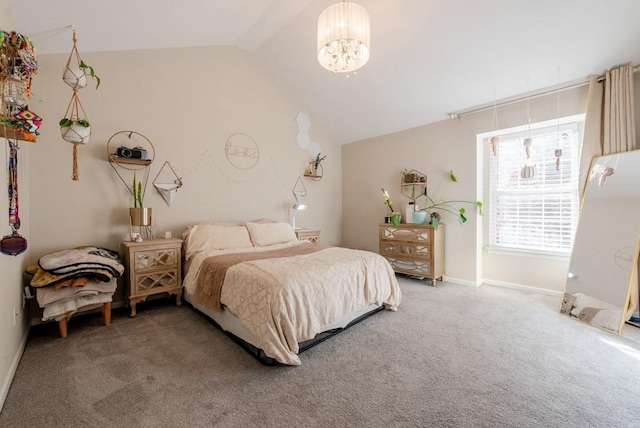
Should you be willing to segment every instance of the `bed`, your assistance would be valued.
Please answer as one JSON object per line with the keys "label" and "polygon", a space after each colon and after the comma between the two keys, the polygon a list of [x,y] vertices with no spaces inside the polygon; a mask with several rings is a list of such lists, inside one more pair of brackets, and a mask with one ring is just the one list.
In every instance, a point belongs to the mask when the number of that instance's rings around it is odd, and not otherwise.
{"label": "bed", "polygon": [[299,353],[319,342],[383,309],[396,311],[402,298],[395,274],[386,259],[375,253],[347,248],[319,246],[310,242],[298,240],[292,227],[288,223],[248,222],[244,224],[217,224],[205,223],[192,226],[183,233],[185,262],[184,289],[185,300],[261,361],[267,364],[300,365]]}

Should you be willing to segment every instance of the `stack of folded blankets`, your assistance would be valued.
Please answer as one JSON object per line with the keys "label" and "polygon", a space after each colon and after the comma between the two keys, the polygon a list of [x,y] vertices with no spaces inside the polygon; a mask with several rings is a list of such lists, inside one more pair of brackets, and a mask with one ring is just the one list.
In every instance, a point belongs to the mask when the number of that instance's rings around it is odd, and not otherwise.
{"label": "stack of folded blankets", "polygon": [[[119,253],[105,248],[91,246],[87,246],[55,252],[41,257],[36,264],[27,267],[27,273],[33,275],[30,285],[36,289],[36,295],[39,306],[44,309],[42,320],[46,321],[54,319],[57,321],[66,320],[74,313],[80,310],[88,310],[102,306],[106,308],[108,303],[110,320],[110,303],[117,286],[117,279],[124,273],[124,267],[120,262]],[[105,314],[105,324],[108,325],[107,314]],[[66,336],[66,325],[63,337]]]}

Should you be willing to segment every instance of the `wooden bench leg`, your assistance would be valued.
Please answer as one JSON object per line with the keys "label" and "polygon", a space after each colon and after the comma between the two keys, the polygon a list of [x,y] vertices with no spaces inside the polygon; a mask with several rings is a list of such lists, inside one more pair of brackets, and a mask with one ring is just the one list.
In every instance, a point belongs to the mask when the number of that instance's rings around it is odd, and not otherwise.
{"label": "wooden bench leg", "polygon": [[102,311],[105,326],[109,326],[111,321],[111,302],[107,302],[103,304]]}
{"label": "wooden bench leg", "polygon": [[59,330],[61,338],[66,338],[67,336],[67,323],[70,317],[69,315],[65,315],[62,319],[58,321],[59,326]]}

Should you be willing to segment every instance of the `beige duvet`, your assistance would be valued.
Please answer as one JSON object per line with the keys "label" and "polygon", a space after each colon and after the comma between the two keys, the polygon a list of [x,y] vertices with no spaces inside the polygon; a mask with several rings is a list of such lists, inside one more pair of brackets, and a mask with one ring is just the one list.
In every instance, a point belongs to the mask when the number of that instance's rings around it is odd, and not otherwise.
{"label": "beige duvet", "polygon": [[[365,308],[371,304],[382,305],[391,310],[396,310],[401,300],[401,294],[394,272],[386,260],[377,253],[336,247],[331,247],[310,254],[242,262],[231,267],[227,271],[221,291],[221,303],[237,317],[261,342],[261,347],[267,355],[285,364],[299,365],[298,344],[313,337],[349,314]],[[192,260],[184,282],[189,293],[196,294],[195,290],[198,271],[204,259],[210,255],[200,254]]]}

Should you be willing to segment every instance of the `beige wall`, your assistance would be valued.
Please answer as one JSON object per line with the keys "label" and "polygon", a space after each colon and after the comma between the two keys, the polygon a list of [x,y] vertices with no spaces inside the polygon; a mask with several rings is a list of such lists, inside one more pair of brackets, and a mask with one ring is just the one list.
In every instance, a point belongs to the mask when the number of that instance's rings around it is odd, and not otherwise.
{"label": "beige wall", "polygon": [[[0,254],[0,411],[10,385],[11,379],[19,361],[28,331],[28,318],[22,308],[22,272],[26,268],[30,250],[15,257]],[[28,158],[32,151],[33,143],[21,142],[18,156],[19,172],[19,201],[20,217],[23,223],[19,233],[28,238],[28,245],[32,244],[29,224],[30,211],[29,207],[30,187]],[[3,156],[0,178],[0,237],[11,233],[8,221],[8,205],[6,163],[7,156]],[[9,5],[7,0],[0,0],[0,28],[9,31],[13,29],[13,22],[11,18]],[[3,146],[2,153],[8,154],[6,140],[0,139]],[[14,324],[14,308],[19,312]]]}
{"label": "beige wall", "polygon": [[[294,102],[265,76],[249,54],[232,47],[203,48],[137,51],[83,55],[84,61],[94,67],[102,82],[98,90],[89,87],[80,91],[80,99],[92,126],[92,136],[89,145],[79,147],[79,181],[72,181],[72,145],[61,139],[57,123],[63,116],[72,92],[61,80],[61,73],[66,61],[66,55],[45,56],[40,59],[41,69],[38,78],[38,96],[45,101],[36,109],[45,120],[39,141],[31,156],[32,180],[32,206],[33,260],[50,251],[81,245],[101,245],[117,249],[122,238],[128,231],[128,209],[132,204],[132,198],[107,160],[106,143],[115,132],[132,129],[149,137],[155,149],[155,160],[150,169],[144,206],[152,207],[157,226],[156,237],[163,237],[167,230],[178,238],[187,225],[206,220],[240,220],[269,219],[288,222],[290,208],[294,201],[291,191],[311,157],[308,151],[298,147],[296,115],[305,109]],[[324,178],[318,182],[305,179],[309,209],[297,215],[297,226],[322,229],[321,242],[327,244],[340,244],[340,151],[314,123],[311,116],[311,139],[319,143],[327,157],[324,163]],[[254,139],[260,150],[260,160],[253,169],[242,170],[234,168],[226,158],[224,148],[227,138],[234,133],[244,133]],[[169,161],[184,183],[170,207],[151,184],[165,161]],[[131,171],[118,169],[127,184],[131,182]],[[123,137],[112,141],[112,150],[128,141]],[[137,171],[137,179],[144,178],[143,172]]]}
{"label": "beige wall", "polygon": [[[29,107],[45,119],[37,144],[22,143],[20,151],[20,211],[23,225],[20,230],[29,240],[29,251],[15,258],[0,255],[0,382],[6,394],[28,329],[29,317],[21,316],[16,327],[13,323],[13,306],[21,307],[21,283],[23,270],[45,253],[82,245],[95,245],[118,249],[120,241],[128,231],[128,208],[133,205],[131,196],[107,161],[107,141],[115,132],[132,129],[149,137],[155,149],[155,159],[150,168],[145,204],[153,208],[157,224],[156,237],[163,237],[166,230],[179,237],[187,225],[206,220],[244,221],[258,219],[289,221],[294,184],[312,158],[308,150],[298,147],[296,116],[305,109],[273,83],[247,53],[232,47],[137,51],[83,55],[84,61],[94,67],[102,82],[99,89],[87,88],[80,91],[80,100],[93,127],[90,144],[78,147],[80,180],[72,181],[72,145],[61,139],[58,124],[65,112],[73,91],[60,80],[68,55],[39,56],[40,69],[33,82],[34,100]],[[321,243],[331,245],[341,244],[341,150],[311,118],[310,139],[319,144],[326,155],[323,178],[317,182],[302,178],[308,193],[305,201],[310,208],[297,214],[296,221],[299,227],[321,229]],[[235,169],[226,158],[224,148],[227,138],[233,133],[245,133],[254,139],[260,151],[260,160],[251,170]],[[169,161],[184,183],[171,206],[167,205],[151,184],[165,161]],[[5,215],[0,216],[0,233],[10,233]],[[0,211],[7,213],[7,199],[0,196]],[[131,181],[131,171],[119,170],[127,183]],[[1,174],[3,186],[6,190],[6,174]],[[40,317],[37,310],[31,317]]]}
{"label": "beige wall", "polygon": [[[381,186],[390,191],[396,210],[404,207],[409,200],[399,194],[400,171],[405,168],[418,170],[428,175],[429,193],[439,197],[449,170],[453,169],[459,180],[458,184],[448,183],[443,197],[449,200],[488,200],[488,193],[483,191],[487,170],[478,165],[477,134],[491,131],[492,111],[488,110],[453,120],[448,120],[343,146],[343,243],[347,245],[377,251],[378,243],[377,225],[383,221],[386,208],[382,203]],[[446,278],[464,283],[478,284],[484,281],[509,285],[537,287],[561,292],[564,287],[569,259],[537,258],[487,253],[484,249],[487,244],[488,216],[470,215],[466,225],[459,225],[454,215],[444,214],[442,221],[446,224]],[[585,113],[587,86],[561,92],[560,104],[562,116]],[[557,118],[557,99],[555,94],[530,100],[530,118],[534,122]],[[499,126],[505,128],[522,125],[526,116],[526,105],[522,102],[498,108]],[[489,147],[481,147],[480,155],[488,153]]]}

